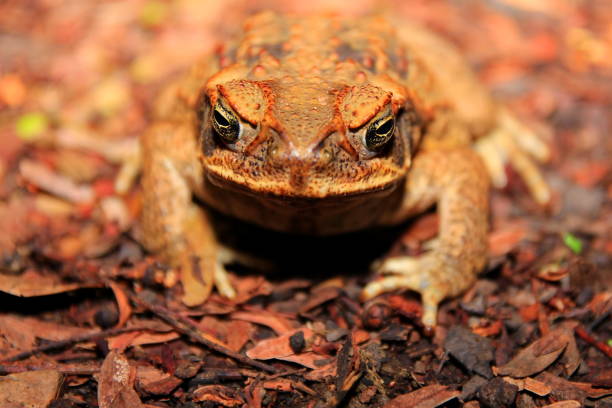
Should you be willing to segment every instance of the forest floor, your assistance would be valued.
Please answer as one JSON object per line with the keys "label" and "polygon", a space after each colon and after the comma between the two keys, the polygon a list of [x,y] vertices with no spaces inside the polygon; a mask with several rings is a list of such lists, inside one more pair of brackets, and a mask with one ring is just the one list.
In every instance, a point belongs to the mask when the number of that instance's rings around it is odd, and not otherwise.
{"label": "forest floor", "polygon": [[[612,2],[555,0],[369,1],[254,2],[244,1],[103,1],[9,0],[0,2],[0,371],[0,407],[97,407],[391,407],[482,406],[551,407],[612,406],[612,27]],[[516,174],[508,168],[509,186],[491,195],[490,263],[471,290],[442,304],[434,333],[425,333],[419,322],[420,299],[408,293],[390,293],[365,303],[358,301],[359,290],[372,276],[367,267],[348,262],[318,267],[309,239],[294,241],[316,262],[298,269],[299,254],[275,272],[256,271],[237,265],[228,265],[238,296],[232,302],[215,294],[201,307],[188,308],[182,304],[179,275],[145,252],[138,239],[141,190],[138,184],[138,137],[150,122],[151,105],[162,85],[241,27],[245,15],[266,9],[305,12],[315,9],[360,14],[373,10],[419,21],[458,45],[492,93],[551,144],[552,156],[542,169],[553,191],[552,203],[544,209],[535,204]],[[418,217],[371,261],[389,252],[417,249],[437,231],[434,212]],[[363,236],[357,236],[344,255],[355,255]]]}

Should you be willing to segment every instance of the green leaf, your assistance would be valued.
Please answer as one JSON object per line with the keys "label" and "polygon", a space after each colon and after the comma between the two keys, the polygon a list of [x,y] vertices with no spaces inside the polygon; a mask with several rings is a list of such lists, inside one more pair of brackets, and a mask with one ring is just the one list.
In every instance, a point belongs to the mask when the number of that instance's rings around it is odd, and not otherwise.
{"label": "green leaf", "polygon": [[18,136],[25,141],[31,141],[35,139],[48,129],[48,118],[42,113],[32,112],[21,115],[16,121],[15,130]]}
{"label": "green leaf", "polygon": [[575,254],[580,254],[583,248],[582,247],[582,242],[574,235],[570,233],[565,233],[563,236],[563,240],[566,246],[570,248]]}

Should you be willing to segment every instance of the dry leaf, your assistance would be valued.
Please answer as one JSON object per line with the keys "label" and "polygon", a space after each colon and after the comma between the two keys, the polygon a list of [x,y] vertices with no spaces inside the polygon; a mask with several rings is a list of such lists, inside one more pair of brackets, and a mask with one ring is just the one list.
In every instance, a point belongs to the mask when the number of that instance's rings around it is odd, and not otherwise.
{"label": "dry leaf", "polygon": [[16,349],[23,350],[29,349],[35,346],[37,337],[53,341],[60,341],[73,337],[91,333],[97,331],[94,329],[87,329],[78,327],[63,325],[51,322],[46,322],[33,318],[10,314],[0,314],[0,332]]}
{"label": "dry leaf", "polygon": [[567,266],[563,266],[558,262],[552,262],[541,267],[537,274],[538,278],[551,282],[556,282],[561,280],[565,278],[569,275],[569,269]]}
{"label": "dry leaf", "polygon": [[239,352],[250,339],[251,338],[251,334],[254,330],[254,327],[249,322],[237,320],[233,320],[228,323],[227,328],[228,333],[227,336],[227,345],[229,349],[234,351]]}
{"label": "dry leaf", "polygon": [[73,203],[91,203],[95,197],[93,190],[89,185],[78,185],[68,178],[56,173],[45,166],[35,161],[25,159],[20,162],[19,168],[21,175],[29,182],[46,191],[52,194],[67,200]]}
{"label": "dry leaf", "polygon": [[[260,360],[275,359],[292,362],[314,369],[320,367],[321,361],[327,360],[327,357],[311,351],[308,351],[309,345],[313,342],[315,335],[311,329],[303,327],[278,337],[264,340],[258,343],[251,349],[246,352],[247,356],[251,358]],[[305,351],[297,354],[293,351],[290,345],[290,337],[301,331],[303,333],[305,341],[307,345]]]}
{"label": "dry leaf", "polygon": [[536,377],[537,380],[542,382],[551,388],[551,393],[550,397],[556,400],[575,400],[584,403],[588,395],[587,392],[575,384],[563,378],[554,375],[547,372],[543,372]]}
{"label": "dry leaf", "polygon": [[98,377],[98,402],[100,408],[143,408],[142,402],[134,389],[135,373],[135,369],[129,365],[127,358],[123,354],[113,349],[106,357],[102,365]]}
{"label": "dry leaf", "polygon": [[243,320],[254,323],[266,326],[274,330],[277,335],[282,335],[293,329],[290,322],[286,319],[268,312],[260,311],[262,312],[239,311],[231,314],[230,318],[233,319]]}
{"label": "dry leaf", "polygon": [[198,325],[202,330],[220,340],[231,350],[239,352],[249,339],[253,328],[251,324],[245,321],[221,319],[213,316],[205,316]]}
{"label": "dry leaf", "polygon": [[234,390],[228,387],[217,385],[204,385],[206,386],[201,386],[194,390],[191,397],[193,401],[203,402],[204,401],[209,401],[224,407],[236,407],[243,406],[244,402],[240,396],[236,394]]}
{"label": "dry leaf", "polygon": [[433,408],[445,403],[459,396],[461,392],[449,390],[447,386],[435,384],[436,385],[430,385],[409,393],[398,396],[385,404],[383,408],[403,408],[407,407],[416,408]]}
{"label": "dry leaf", "polygon": [[522,379],[515,379],[511,377],[503,377],[503,380],[518,387],[518,390],[521,391],[526,390],[535,394],[539,396],[545,396],[551,393],[551,387],[541,381],[535,380],[529,377]]}
{"label": "dry leaf", "polygon": [[119,311],[119,318],[115,328],[123,327],[130,317],[132,313],[132,308],[129,302],[129,299],[125,292],[121,286],[115,282],[110,281],[109,284],[115,296],[117,303]]}
{"label": "dry leaf", "polygon": [[292,385],[292,381],[285,379],[280,379],[268,380],[263,383],[263,387],[267,389],[270,389],[283,392],[290,392],[293,390]]}
{"label": "dry leaf", "polygon": [[62,380],[62,374],[54,370],[41,370],[13,374],[0,377],[0,407],[5,408],[32,408],[47,407],[57,397]]}
{"label": "dry leaf", "polygon": [[312,292],[306,303],[300,307],[299,313],[302,314],[306,313],[312,309],[322,304],[338,297],[342,293],[342,289],[338,287],[334,286],[325,286],[323,287],[315,288]]}
{"label": "dry leaf", "polygon": [[526,377],[537,373],[543,370],[555,361],[566,348],[573,336],[563,329],[556,329],[547,334],[519,352],[511,361],[502,366],[494,367],[494,371],[496,375],[505,375],[517,378]]}
{"label": "dry leaf", "polygon": [[272,286],[263,276],[259,275],[260,276],[249,276],[241,277],[232,281],[232,282],[237,293],[235,298],[233,299],[233,303],[238,304],[244,303],[256,296],[263,295],[269,295],[272,291]]}
{"label": "dry leaf", "polygon": [[144,331],[139,332],[135,331],[126,333],[111,337],[108,340],[108,345],[110,349],[124,350],[129,347],[154,344],[167,343],[180,337],[179,333],[173,332],[163,333],[159,333]]}
{"label": "dry leaf", "polygon": [[255,359],[264,360],[275,358],[281,358],[294,355],[296,355],[290,345],[290,337],[299,332],[302,332],[305,340],[306,344],[311,344],[314,338],[315,334],[310,328],[301,328],[284,334],[284,335],[277,337],[263,340],[258,343],[246,353],[248,357]]}
{"label": "dry leaf", "polygon": [[525,222],[517,222],[510,224],[504,224],[503,228],[499,228],[489,233],[488,241],[489,255],[493,257],[501,256],[506,254],[513,250],[518,244],[521,241],[527,237],[529,232]]}
{"label": "dry leaf", "polygon": [[335,359],[326,364],[318,367],[309,372],[304,375],[304,379],[311,381],[323,381],[328,378],[337,376],[337,363]]}
{"label": "dry leaf", "polygon": [[0,273],[0,291],[16,296],[25,297],[30,297],[56,294],[70,291],[86,287],[92,287],[92,285],[85,285],[73,282],[67,283],[62,281],[62,279],[57,275],[46,274],[42,275],[33,270],[28,270],[22,274],[16,275],[4,274]]}
{"label": "dry leaf", "polygon": [[567,401],[563,401],[555,402],[555,403],[543,406],[542,408],[578,408],[582,406],[580,402],[573,400],[565,400]]}
{"label": "dry leaf", "polygon": [[150,394],[157,395],[166,395],[172,392],[176,387],[182,383],[183,381],[154,367],[150,366],[138,366],[136,373],[136,380],[140,389]]}

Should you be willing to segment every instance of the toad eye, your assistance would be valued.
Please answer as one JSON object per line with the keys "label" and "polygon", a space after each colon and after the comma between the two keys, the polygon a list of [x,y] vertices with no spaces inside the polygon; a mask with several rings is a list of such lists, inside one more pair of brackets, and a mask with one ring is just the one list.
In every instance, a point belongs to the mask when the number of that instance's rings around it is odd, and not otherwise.
{"label": "toad eye", "polygon": [[392,136],[395,128],[395,120],[392,114],[380,118],[372,122],[367,129],[365,136],[365,145],[368,150],[376,152],[382,149]]}
{"label": "toad eye", "polygon": [[241,126],[239,121],[235,114],[219,103],[217,103],[213,111],[211,121],[212,121],[212,125],[217,134],[227,143],[235,143],[238,139],[241,133]]}

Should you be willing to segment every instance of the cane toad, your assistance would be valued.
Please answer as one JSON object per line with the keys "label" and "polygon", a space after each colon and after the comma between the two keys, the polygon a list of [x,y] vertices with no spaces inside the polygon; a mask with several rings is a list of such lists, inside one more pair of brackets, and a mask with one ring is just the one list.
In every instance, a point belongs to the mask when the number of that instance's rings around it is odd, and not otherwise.
{"label": "cane toad", "polygon": [[545,158],[548,149],[504,108],[494,102],[453,47],[425,29],[404,22],[397,29],[378,17],[350,18],[325,16],[295,17],[266,12],[246,20],[242,36],[220,48],[217,53],[196,65],[189,74],[164,90],[154,111],[154,121],[142,139],[144,164],[143,183],[144,199],[142,223],[145,246],[182,270],[186,305],[198,305],[207,298],[214,284],[223,296],[235,296],[223,266],[224,260],[206,209],[192,200],[194,196],[218,211],[265,228],[307,234],[335,234],[400,223],[436,204],[440,220],[439,235],[432,249],[420,257],[392,257],[379,264],[380,277],[363,288],[364,298],[403,287],[422,294],[424,324],[435,325],[437,305],[445,297],[457,295],[470,286],[486,262],[489,184],[504,185],[504,162],[514,164],[538,202],[548,201],[548,190],[532,160]]}

